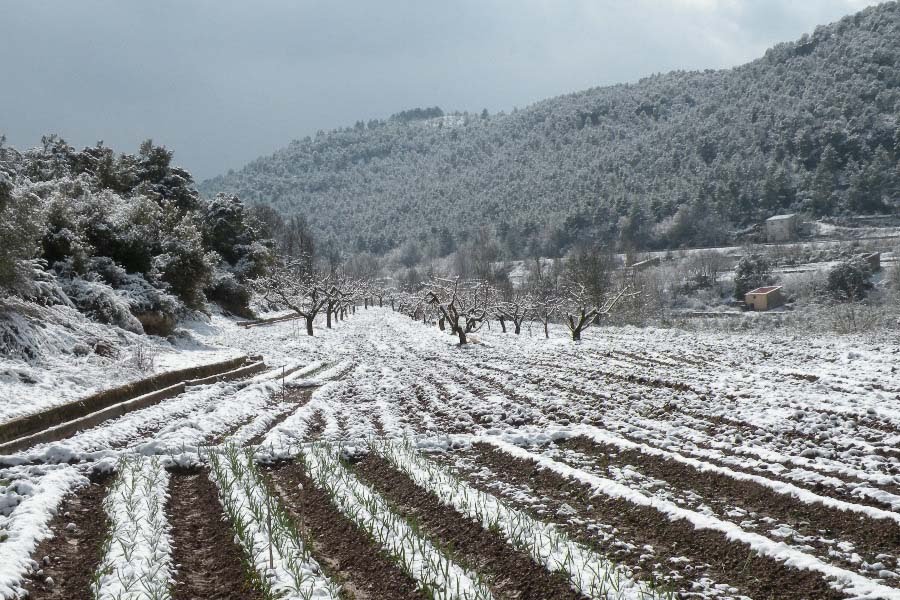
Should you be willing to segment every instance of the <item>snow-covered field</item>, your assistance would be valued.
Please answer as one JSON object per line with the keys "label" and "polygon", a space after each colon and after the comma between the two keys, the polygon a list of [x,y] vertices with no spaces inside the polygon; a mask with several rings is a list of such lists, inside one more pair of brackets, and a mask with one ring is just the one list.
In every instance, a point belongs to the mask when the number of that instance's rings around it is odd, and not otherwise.
{"label": "snow-covered field", "polygon": [[[141,573],[170,573],[175,586],[222,585],[222,569],[178,568],[192,542],[178,508],[195,504],[209,522],[236,529],[235,568],[245,579],[301,597],[311,589],[327,598],[335,585],[354,597],[487,597],[900,598],[900,343],[892,339],[683,331],[671,329],[595,328],[574,344],[557,328],[546,341],[540,327],[524,328],[522,336],[484,330],[475,344],[460,348],[452,337],[386,309],[358,309],[356,314],[309,339],[295,321],[244,330],[222,317],[190,325],[190,336],[167,348],[165,366],[178,369],[204,354],[263,354],[271,370],[250,379],[190,388],[180,396],[52,444],[44,444],[2,459],[0,486],[0,596],[12,598],[27,588],[35,598],[59,591],[68,566],[51,558],[71,534],[89,543],[88,529],[55,507],[66,492],[80,507],[115,491],[125,503],[128,489],[97,474],[117,469],[123,456],[156,456],[171,476],[154,478],[156,504],[168,497],[165,517],[153,512],[157,532],[140,531],[147,545],[166,550],[141,553]],[[184,485],[199,473],[206,479],[210,453],[226,442],[251,449],[260,465],[258,476],[220,468],[211,494],[240,484],[243,496],[261,499],[242,522],[222,520],[237,509],[198,503]],[[72,384],[63,376],[54,387],[52,370],[64,360],[49,353],[42,366],[4,363],[3,369],[40,369],[45,393],[61,399]],[[156,510],[149,505],[121,512],[105,527],[130,531],[121,516]],[[294,568],[325,584],[289,586]],[[2,379],[0,392],[17,394],[29,384]],[[117,555],[98,543],[97,569]],[[78,392],[104,386],[99,369]],[[281,367],[305,366],[281,381]]]}

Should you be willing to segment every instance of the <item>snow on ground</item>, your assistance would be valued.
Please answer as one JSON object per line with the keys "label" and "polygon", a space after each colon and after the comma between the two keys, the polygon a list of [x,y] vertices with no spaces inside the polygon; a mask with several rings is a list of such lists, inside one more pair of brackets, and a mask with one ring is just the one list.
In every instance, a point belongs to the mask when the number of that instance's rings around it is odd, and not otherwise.
{"label": "snow on ground", "polygon": [[142,336],[91,321],[75,310],[64,306],[42,307],[22,304],[15,313],[0,312],[0,422],[39,411],[158,373],[218,362],[242,355],[263,354],[271,368],[302,366],[327,355],[341,354],[339,349],[328,346],[329,332],[322,327],[316,340],[308,340],[301,320],[279,325],[247,329],[236,326],[238,319],[215,314],[210,317],[182,323],[171,337]]}
{"label": "snow on ground", "polygon": [[[457,475],[486,485],[519,510],[540,510],[541,498],[525,487],[506,482],[510,474],[479,464],[471,442],[494,439],[503,448],[625,499],[666,508],[668,518],[685,520],[730,540],[739,540],[779,560],[806,566],[836,587],[870,597],[900,588],[896,515],[900,509],[900,343],[887,337],[802,335],[795,332],[737,333],[630,327],[589,329],[581,343],[571,343],[562,327],[552,327],[549,341],[540,327],[525,326],[521,336],[484,328],[475,344],[460,348],[451,336],[386,309],[358,310],[357,314],[308,338],[300,322],[286,322],[245,330],[221,316],[188,325],[190,344],[212,352],[262,354],[274,372],[244,381],[208,385],[54,444],[40,446],[4,461],[0,482],[7,491],[27,468],[23,463],[108,460],[122,453],[200,456],[202,446],[232,438],[242,444],[259,442],[257,456],[293,457],[309,440],[326,440],[365,449],[370,438],[414,439],[422,449],[437,449]],[[773,509],[749,510],[738,492],[722,498],[651,466],[652,461],[669,461],[690,473],[719,476],[739,487],[750,485]],[[616,533],[616,523],[577,514],[566,524],[625,550],[650,545],[637,534]],[[736,598],[735,588],[694,564],[695,572],[682,585],[703,597]],[[603,459],[556,445],[575,437],[630,453],[619,463],[613,452]],[[788,511],[816,516],[826,509],[855,517],[824,525],[833,530],[824,535],[801,518],[785,518]],[[280,366],[306,366],[283,383],[276,375]],[[40,518],[46,522],[57,499],[48,490]],[[858,521],[886,533],[873,536],[856,529]],[[53,386],[46,389],[60,398],[69,382]],[[9,530],[17,528],[16,508],[5,521]],[[3,394],[26,385],[3,381]]]}

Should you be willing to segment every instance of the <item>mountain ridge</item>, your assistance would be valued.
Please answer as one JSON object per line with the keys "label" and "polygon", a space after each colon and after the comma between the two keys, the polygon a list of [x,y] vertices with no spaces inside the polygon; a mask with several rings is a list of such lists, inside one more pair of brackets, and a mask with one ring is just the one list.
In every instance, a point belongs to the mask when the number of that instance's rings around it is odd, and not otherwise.
{"label": "mountain ridge", "polygon": [[678,71],[650,76],[635,82],[592,88],[539,101],[523,109],[491,116],[463,113],[422,120],[375,120],[297,141],[232,173],[207,180],[199,186],[203,194],[236,193],[246,201],[268,203],[284,214],[304,213],[317,236],[349,251],[383,253],[406,242],[421,245],[432,255],[442,255],[486,225],[493,230],[507,256],[558,255],[579,241],[608,242],[623,248],[655,248],[727,242],[729,231],[782,211],[803,211],[815,215],[858,214],[895,210],[900,182],[900,4],[889,2],[859,12],[794,41],[777,44],[755,61],[726,70]]}

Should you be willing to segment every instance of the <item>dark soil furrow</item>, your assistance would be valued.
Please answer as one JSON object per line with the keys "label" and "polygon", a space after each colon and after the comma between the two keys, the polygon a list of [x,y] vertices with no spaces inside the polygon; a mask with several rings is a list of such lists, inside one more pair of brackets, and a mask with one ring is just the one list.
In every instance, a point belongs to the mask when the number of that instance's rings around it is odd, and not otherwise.
{"label": "dark soil furrow", "polygon": [[309,420],[307,431],[305,436],[307,441],[314,441],[320,439],[324,431],[326,424],[325,419],[321,411],[316,411],[314,415]]}
{"label": "dark soil furrow", "polygon": [[254,588],[241,560],[242,550],[234,541],[234,534],[228,526],[215,486],[202,470],[174,472],[170,480],[170,497],[165,510],[172,528],[173,561],[177,572],[172,590],[172,600],[193,600],[201,598],[211,600],[263,600],[263,594]]}
{"label": "dark soil furrow", "polygon": [[[733,432],[752,438],[769,435],[776,435],[783,440],[815,440],[814,436],[795,430],[770,430],[726,416],[705,414],[678,404],[671,404],[661,408],[662,411],[675,411],[695,420],[694,427],[708,433],[713,432],[721,438],[723,427],[735,428]],[[531,383],[550,382],[553,388],[566,390],[577,398],[586,400],[590,404],[602,403],[597,408],[598,419],[593,422],[600,423],[601,409],[610,400],[587,390],[568,385],[563,381],[547,375],[547,369],[559,369],[558,365],[544,365],[543,375],[536,380],[533,376]],[[900,486],[888,484],[877,484],[845,475],[841,477],[850,484],[858,484],[879,489],[893,493],[900,493]],[[874,499],[861,498],[836,490],[836,497],[849,501],[884,508],[884,504]],[[486,368],[509,376],[509,372],[482,364]],[[822,471],[816,464],[808,467],[813,470]],[[813,491],[819,492],[822,486],[814,486]],[[554,414],[547,411],[548,406],[543,409],[548,414]],[[702,447],[706,447],[703,443],[697,443]],[[827,471],[823,471],[827,475],[833,475]],[[476,374],[481,380],[485,378]],[[797,485],[803,485],[790,481]]]}
{"label": "dark soil furrow", "polygon": [[41,564],[39,572],[32,574],[26,585],[31,599],[52,599],[67,600],[91,597],[91,582],[102,559],[103,547],[109,524],[103,504],[113,477],[104,476],[64,499],[58,513],[52,520],[50,527],[56,536],[42,542],[31,558]]}
{"label": "dark soil furrow", "polygon": [[[605,471],[611,466],[634,466],[641,474],[665,481],[678,489],[702,495],[702,502],[724,512],[736,506],[747,512],[776,519],[778,523],[786,524],[804,537],[804,543],[812,546],[825,555],[833,549],[834,541],[853,541],[855,553],[871,564],[882,561],[876,557],[883,553],[893,556],[900,547],[900,526],[896,522],[884,519],[873,519],[857,513],[850,513],[820,504],[812,505],[804,503],[792,496],[777,493],[762,484],[735,479],[721,473],[700,471],[686,464],[633,450],[624,450],[612,445],[598,443],[584,438],[576,438],[558,443],[560,447],[574,450],[590,457],[595,466]],[[843,560],[842,566],[851,570],[858,570],[858,561]],[[832,540],[831,544],[821,542],[822,538]]]}
{"label": "dark soil furrow", "polygon": [[529,556],[513,549],[499,534],[489,531],[441,503],[437,497],[419,487],[406,476],[396,470],[385,460],[372,453],[353,466],[357,474],[386,498],[403,517],[414,521],[433,539],[442,540],[444,547],[451,548],[455,559],[460,563],[484,576],[496,598],[531,600],[580,598],[561,574],[551,572],[533,562]]}
{"label": "dark soil furrow", "polygon": [[266,429],[255,435],[247,441],[247,445],[253,446],[261,443],[269,432],[283,422],[298,409],[307,404],[310,400],[315,389],[307,387],[305,388],[296,388],[287,390],[281,398],[282,403],[291,403],[293,405],[279,413],[269,424]]}
{"label": "dark soil furrow", "polygon": [[[224,443],[228,439],[240,428],[252,422],[256,418],[255,414],[242,419],[228,427],[228,429],[210,438],[210,444],[217,445]],[[261,410],[268,410],[272,405],[268,405]]]}
{"label": "dark soil furrow", "polygon": [[285,463],[266,470],[266,477],[285,508],[289,511],[299,532],[306,538],[312,540],[311,550],[315,558],[333,581],[340,583],[343,597],[356,600],[392,600],[413,599],[422,600],[426,597],[417,589],[415,581],[402,572],[397,565],[378,549],[368,537],[333,506],[326,494],[313,483],[299,463]]}
{"label": "dark soil furrow", "polygon": [[515,458],[484,444],[477,444],[473,449],[475,464],[486,466],[498,474],[501,480],[529,487],[550,509],[539,518],[549,518],[565,528],[577,539],[594,546],[599,540],[582,526],[576,525],[573,516],[607,524],[615,528],[617,539],[630,541],[630,547],[617,546],[611,556],[623,558],[626,564],[639,564],[645,545],[653,546],[657,561],[676,574],[678,580],[692,582],[701,578],[695,565],[706,565],[705,576],[715,581],[728,583],[755,600],[793,598],[839,599],[845,597],[833,589],[818,574],[791,568],[773,559],[755,554],[745,544],[728,540],[719,532],[696,529],[685,520],[673,521],[654,509],[633,504],[623,500],[595,494],[589,486],[541,468],[531,461]]}
{"label": "dark soil furrow", "polygon": [[[748,465],[742,468],[735,465],[730,462],[707,456],[701,456],[697,459],[719,466],[725,467],[737,472],[762,476],[772,480],[790,484],[814,493],[853,503],[890,510],[891,505],[876,498],[865,497],[853,494],[849,488],[841,488],[823,483],[811,483],[803,481],[798,481],[790,477],[766,469],[764,464],[762,468]],[[852,486],[859,485],[878,489],[878,485],[866,481],[848,476],[842,475],[841,480]],[[633,442],[654,445],[652,440],[633,438],[624,432],[618,431],[618,435]],[[711,449],[710,444],[697,444],[699,448]],[[729,456],[745,459],[747,457],[733,454]],[[682,450],[683,454],[690,456],[690,452]],[[716,448],[720,452],[724,451],[720,448]],[[825,473],[831,477],[835,476]]]}

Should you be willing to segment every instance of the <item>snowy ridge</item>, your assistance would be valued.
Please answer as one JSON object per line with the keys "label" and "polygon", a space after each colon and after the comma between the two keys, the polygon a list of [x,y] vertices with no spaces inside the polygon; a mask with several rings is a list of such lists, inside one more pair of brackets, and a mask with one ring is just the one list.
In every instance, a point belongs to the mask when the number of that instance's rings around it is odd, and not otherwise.
{"label": "snowy ridge", "polygon": [[575,590],[591,598],[604,599],[642,600],[668,597],[634,581],[616,565],[581,544],[573,541],[551,524],[541,522],[518,510],[511,508],[493,496],[473,488],[424,458],[410,446],[391,442],[372,441],[370,447],[422,488],[434,494],[446,505],[481,524],[486,529],[496,529],[518,550],[525,552],[537,563],[552,571],[561,571]]}
{"label": "snowy ridge", "polygon": [[[677,432],[677,436],[692,442],[681,447],[682,452],[701,458],[716,460],[738,467],[750,467],[779,472],[784,477],[803,483],[819,483],[837,488],[851,487],[849,483],[834,475],[846,476],[881,484],[893,482],[893,478],[850,467],[837,462],[825,463],[820,459],[815,461],[799,456],[787,454],[773,450],[752,447],[745,445],[735,447],[691,430],[682,429],[685,430]],[[611,419],[606,420],[608,424],[615,424],[626,431],[635,429],[636,425],[644,427],[644,437],[649,437],[645,432],[652,431],[669,439],[673,437],[672,426],[649,419],[633,418],[634,423],[628,423]],[[876,500],[896,510],[900,510],[900,496],[880,489],[864,486],[852,485],[853,493],[859,496]],[[784,469],[783,464],[792,464],[803,468]],[[728,454],[725,450],[729,450],[735,454]]]}
{"label": "snowy ridge", "polygon": [[75,489],[89,484],[88,479],[72,466],[60,466],[49,470],[37,483],[32,494],[19,504],[7,518],[0,514],[0,597],[7,598],[19,597],[26,593],[22,585],[25,574],[32,567],[31,555],[40,542],[53,536],[49,524],[64,496]]}
{"label": "snowy ridge", "polygon": [[275,499],[270,496],[256,470],[252,456],[229,444],[222,452],[210,452],[210,476],[218,488],[220,500],[253,570],[257,573],[257,584],[265,588],[272,596],[285,600],[338,600],[340,590],[323,572],[295,531],[288,516]]}
{"label": "snowy ridge", "polygon": [[103,552],[104,556],[97,570],[97,576],[92,584],[92,594],[98,600],[162,600],[170,598],[169,585],[173,570],[171,553],[170,528],[164,512],[169,476],[158,457],[122,457],[118,464],[118,477],[103,503],[112,525]]}
{"label": "snowy ridge", "polygon": [[727,539],[744,543],[757,553],[783,562],[789,566],[816,572],[824,576],[835,589],[850,594],[855,600],[900,600],[900,589],[892,588],[847,570],[826,563],[812,556],[761,535],[743,530],[735,524],[682,508],[671,502],[647,496],[620,483],[594,475],[540,455],[535,454],[520,447],[498,439],[486,436],[481,440],[514,457],[535,462],[541,467],[564,477],[571,478],[588,485],[597,493],[625,500],[636,505],[649,507],[662,513],[672,520],[685,519],[696,528],[716,531],[724,534]]}
{"label": "snowy ridge", "polygon": [[489,589],[477,579],[477,575],[468,573],[426,539],[404,519],[395,513],[381,496],[363,484],[345,468],[340,459],[338,450],[324,442],[305,448],[299,456],[313,480],[328,494],[336,507],[359,527],[365,531],[397,561],[400,568],[410,575],[429,596],[438,600],[490,600],[492,595]]}
{"label": "snowy ridge", "polygon": [[691,466],[701,472],[716,472],[736,480],[753,482],[766,487],[777,493],[793,497],[807,504],[819,504],[845,511],[863,514],[871,518],[891,520],[900,525],[900,514],[864,505],[855,504],[821,495],[788,483],[772,480],[761,476],[743,473],[724,467],[646,445],[633,442],[608,431],[590,426],[581,426],[550,435],[556,439],[583,436],[598,442],[617,446],[626,449],[634,449],[646,454],[665,458]]}

